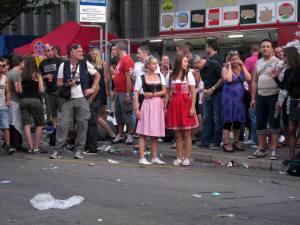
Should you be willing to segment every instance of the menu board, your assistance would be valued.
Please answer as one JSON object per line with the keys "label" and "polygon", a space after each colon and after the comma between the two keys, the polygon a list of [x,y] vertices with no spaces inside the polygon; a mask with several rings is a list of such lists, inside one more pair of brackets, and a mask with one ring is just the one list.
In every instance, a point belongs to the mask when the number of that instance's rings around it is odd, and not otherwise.
{"label": "menu board", "polygon": [[208,28],[221,26],[222,22],[221,24],[222,16],[222,8],[210,8],[212,9],[207,9],[206,16],[206,27],[208,27]]}
{"label": "menu board", "polygon": [[179,30],[182,29],[189,29],[190,27],[190,11],[178,11],[177,13],[176,11],[175,18],[175,29]]}
{"label": "menu board", "polygon": [[290,0],[290,1],[277,2],[277,16],[276,16],[278,21],[282,22],[286,22],[295,21],[296,19],[296,4],[294,0]]}
{"label": "menu board", "polygon": [[239,24],[239,6],[233,6],[231,7],[225,7],[223,8],[222,19],[222,25],[225,26],[235,26]]}
{"label": "menu board", "polygon": [[191,13],[191,28],[204,28],[205,26],[205,9],[201,10],[192,10]]}
{"label": "menu board", "polygon": [[240,24],[255,24],[257,20],[257,5],[255,4],[251,4],[253,5],[244,5],[240,6]]}
{"label": "menu board", "polygon": [[170,31],[174,29],[174,21],[175,13],[163,13],[161,14],[160,31]]}
{"label": "menu board", "polygon": [[274,23],[276,22],[275,11],[276,10],[275,3],[262,3],[257,5],[257,23],[260,24],[270,23]]}

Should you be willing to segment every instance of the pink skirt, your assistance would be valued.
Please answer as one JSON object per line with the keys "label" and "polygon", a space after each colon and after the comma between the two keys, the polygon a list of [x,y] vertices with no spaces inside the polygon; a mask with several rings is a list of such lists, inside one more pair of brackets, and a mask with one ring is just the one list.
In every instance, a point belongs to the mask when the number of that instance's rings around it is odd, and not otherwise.
{"label": "pink skirt", "polygon": [[144,99],[141,109],[141,117],[138,121],[136,132],[136,133],[147,136],[158,137],[164,137],[165,135],[165,124],[164,107],[164,103],[162,98],[160,97],[154,97],[152,98]]}

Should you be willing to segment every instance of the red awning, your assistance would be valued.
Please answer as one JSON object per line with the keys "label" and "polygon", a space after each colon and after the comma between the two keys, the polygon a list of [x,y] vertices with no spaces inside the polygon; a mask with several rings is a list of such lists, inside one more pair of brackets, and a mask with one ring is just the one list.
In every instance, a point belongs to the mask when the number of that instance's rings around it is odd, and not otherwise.
{"label": "red awning", "polygon": [[[44,39],[45,43],[48,43],[52,45],[57,45],[61,47],[62,53],[63,56],[67,55],[67,49],[73,44],[78,44],[82,45],[82,46],[85,51],[89,50],[90,41],[99,40],[100,38],[100,32],[99,28],[91,27],[85,27],[81,26],[76,22],[66,22],[51,32],[44,36],[39,39]],[[30,44],[25,45],[14,49],[15,53],[21,56],[32,54],[33,51]],[[117,39],[117,36],[108,33],[108,40]],[[103,39],[105,39],[105,34],[103,30]]]}

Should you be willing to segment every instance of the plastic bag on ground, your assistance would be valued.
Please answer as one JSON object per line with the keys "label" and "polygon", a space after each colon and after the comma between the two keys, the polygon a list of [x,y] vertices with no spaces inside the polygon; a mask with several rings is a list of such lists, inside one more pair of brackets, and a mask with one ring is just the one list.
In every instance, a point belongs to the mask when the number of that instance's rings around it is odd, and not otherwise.
{"label": "plastic bag on ground", "polygon": [[80,196],[72,196],[71,198],[64,200],[56,199],[50,194],[52,193],[40,193],[30,200],[30,204],[35,208],[41,210],[45,210],[53,208],[60,209],[67,209],[76,205],[79,205],[84,199],[84,197]]}

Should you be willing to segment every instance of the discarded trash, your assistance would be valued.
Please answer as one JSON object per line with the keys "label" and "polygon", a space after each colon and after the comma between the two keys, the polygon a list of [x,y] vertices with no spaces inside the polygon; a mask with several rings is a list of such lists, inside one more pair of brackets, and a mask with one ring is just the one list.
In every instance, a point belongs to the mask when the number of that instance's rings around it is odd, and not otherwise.
{"label": "discarded trash", "polygon": [[289,196],[288,199],[297,199],[293,196]]}
{"label": "discarded trash", "polygon": [[120,151],[118,149],[112,146],[109,146],[109,148],[106,148],[105,151],[107,151],[111,154],[116,154]]}
{"label": "discarded trash", "polygon": [[218,214],[217,217],[228,217],[233,218],[234,216],[234,214]]}
{"label": "discarded trash", "polygon": [[259,180],[260,184],[261,183],[265,182],[263,180]]}
{"label": "discarded trash", "polygon": [[12,182],[9,180],[4,180],[0,181],[1,186],[3,184],[10,184]]}
{"label": "discarded trash", "polygon": [[202,195],[195,194],[191,195],[196,198],[202,198]]}
{"label": "discarded trash", "polygon": [[247,163],[243,163],[241,164],[242,168],[249,168],[249,165]]}
{"label": "discarded trash", "polygon": [[119,161],[114,160],[110,159],[108,159],[108,162],[114,164],[119,164]]}
{"label": "discarded trash", "polygon": [[229,161],[227,164],[227,168],[234,167],[234,161]]}
{"label": "discarded trash", "polygon": [[219,196],[222,195],[218,192],[212,192],[211,195],[214,196]]}
{"label": "discarded trash", "polygon": [[103,220],[102,219],[98,219],[97,222],[103,222]]}
{"label": "discarded trash", "polygon": [[280,170],[279,173],[281,175],[287,175],[287,172],[282,170]]}
{"label": "discarded trash", "polygon": [[110,150],[112,147],[111,145],[107,145],[103,144],[105,145],[99,146],[98,145],[97,150],[102,152],[102,151],[106,152]]}
{"label": "discarded trash", "polygon": [[136,149],[132,150],[133,155],[134,154],[138,154],[138,150],[134,150]]}
{"label": "discarded trash", "polygon": [[164,156],[161,152],[159,155],[160,158],[164,158]]}
{"label": "discarded trash", "polygon": [[117,182],[122,182],[122,180],[120,179],[116,179]]}
{"label": "discarded trash", "polygon": [[89,166],[95,166],[95,163],[89,163]]}
{"label": "discarded trash", "polygon": [[30,200],[30,204],[35,208],[39,210],[46,210],[51,208],[62,209],[67,209],[76,205],[79,205],[84,199],[84,197],[80,196],[73,196],[70,198],[65,200],[55,199],[49,192],[47,193],[42,193],[38,194],[33,198]]}

